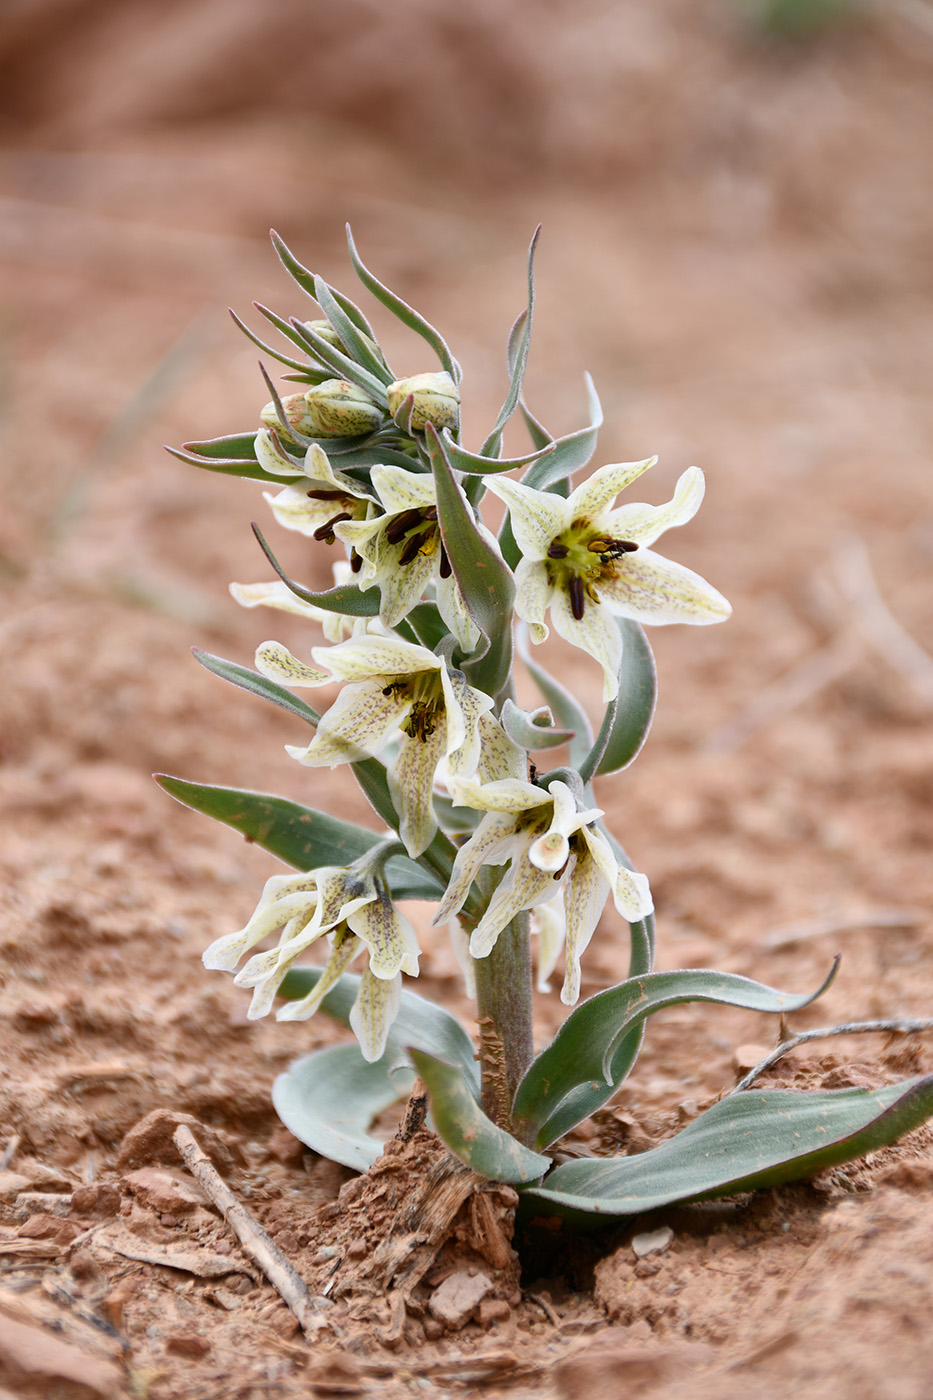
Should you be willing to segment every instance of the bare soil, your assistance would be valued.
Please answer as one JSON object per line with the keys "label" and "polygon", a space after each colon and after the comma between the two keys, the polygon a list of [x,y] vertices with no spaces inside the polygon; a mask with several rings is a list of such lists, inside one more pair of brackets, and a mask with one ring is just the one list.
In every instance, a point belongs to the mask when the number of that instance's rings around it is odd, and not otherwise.
{"label": "bare soil", "polygon": [[[341,233],[347,218],[370,265],[444,329],[466,369],[468,443],[479,442],[504,392],[502,346],[523,298],[523,251],[535,223],[545,222],[529,400],[556,432],[582,421],[582,370],[592,370],[607,408],[599,462],[661,454],[644,490],[659,501],[691,461],[707,471],[707,503],[669,550],[719,586],[736,607],[726,627],[655,631],[662,697],[650,743],[633,769],[600,791],[610,819],[656,893],[662,967],[713,965],[796,992],[818,985],[837,951],[843,970],[823,1000],[794,1018],[794,1030],[852,1019],[930,1015],[933,1002],[933,413],[930,408],[933,37],[905,12],[864,17],[804,43],[768,44],[741,26],[729,4],[512,5],[506,21],[477,0],[452,16],[355,0],[324,16],[302,5],[43,2],[12,6],[1,31],[0,240],[4,256],[0,751],[0,1395],[244,1399],[338,1394],[571,1396],[919,1398],[929,1394],[933,1129],[811,1183],[657,1215],[590,1236],[539,1230],[522,1243],[522,1277],[506,1266],[508,1196],[476,1208],[401,1311],[365,1266],[374,1248],[373,1210],[389,1219],[433,1160],[431,1143],[388,1154],[370,1185],[306,1150],[276,1123],[269,1088],[292,1057],[341,1037],[322,1017],[301,1026],[246,1022],[247,995],[199,963],[207,942],[244,922],[274,861],[162,795],[151,772],[280,792],[367,821],[366,806],[340,774],[302,772],[283,753],[293,722],[221,684],[189,657],[192,644],[247,662],[269,631],[299,649],[318,639],[234,606],[225,585],[268,576],[247,524],[267,511],[256,486],[202,474],[162,454],[159,444],[249,428],[265,398],[251,346],[226,323],[223,305],[298,308],[265,240],[273,223],[302,258],[353,293]],[[632,1081],[571,1146],[596,1153],[645,1150],[712,1103],[779,1034],[763,1017],[702,1006],[658,1015]],[[182,1167],[171,1136],[187,1120],[230,1185],[318,1294],[353,1259],[354,1287],[331,1288],[333,1324],[310,1341]],[[813,1044],[779,1065],[764,1082],[795,1087],[875,1085],[933,1067],[930,1037],[866,1036]],[[426,1305],[446,1276],[487,1266],[513,1278],[459,1331],[442,1330]],[[426,948],[420,990],[470,1020],[452,951],[417,908]],[[585,995],[625,975],[626,939],[607,913],[585,964]],[[283,538],[283,560],[322,585],[330,560]],[[631,1236],[663,1224],[674,1231],[667,1251],[637,1260]],[[427,368],[415,343],[385,327],[400,374]],[[577,654],[565,660],[595,705],[598,677]],[[537,1008],[542,1041],[561,1020],[555,993]]]}

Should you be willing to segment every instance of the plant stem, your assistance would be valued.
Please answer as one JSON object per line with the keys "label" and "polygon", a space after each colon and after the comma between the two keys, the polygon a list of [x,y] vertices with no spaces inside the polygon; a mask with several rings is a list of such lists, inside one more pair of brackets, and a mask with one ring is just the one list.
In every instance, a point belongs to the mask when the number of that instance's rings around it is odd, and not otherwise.
{"label": "plant stem", "polygon": [[489,955],[475,961],[480,1042],[481,1098],[483,1110],[500,1127],[512,1132],[511,1106],[518,1083],[533,1056],[532,979],[528,913],[523,911],[502,931]]}

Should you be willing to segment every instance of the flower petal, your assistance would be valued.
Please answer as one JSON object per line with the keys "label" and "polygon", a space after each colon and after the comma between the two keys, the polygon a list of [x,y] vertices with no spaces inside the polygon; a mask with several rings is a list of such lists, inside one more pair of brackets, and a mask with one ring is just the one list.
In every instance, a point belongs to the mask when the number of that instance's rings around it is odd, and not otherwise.
{"label": "flower petal", "polygon": [[328,614],[321,607],[302,601],[283,581],[277,580],[273,582],[250,584],[230,583],[229,588],[232,597],[243,607],[250,608],[265,606],[296,615],[321,623]]}
{"label": "flower petal", "polygon": [[392,465],[375,465],[371,471],[371,481],[388,515],[436,504],[436,494],[433,476],[429,473],[417,473]]}
{"label": "flower petal", "polygon": [[540,902],[531,911],[531,931],[537,934],[537,969],[536,986],[538,991],[545,992],[549,991],[549,981],[565,939],[566,925],[563,892],[559,890],[551,899]]}
{"label": "flower petal", "polygon": [[278,1011],[276,1019],[280,1021],[293,1021],[308,1019],[315,1011],[349,964],[364,946],[361,940],[348,931],[335,935],[333,950],[320,978],[314,988],[303,998],[288,1002]]}
{"label": "flower petal", "polygon": [[301,873],[296,875],[274,876],[267,880],[260,901],[244,929],[220,937],[210,944],[202,956],[204,966],[212,970],[232,971],[243,954],[271,933],[305,910],[315,910],[317,903],[317,890],[313,874]]}
{"label": "flower petal", "polygon": [[437,829],[433,806],[432,795],[437,767],[444,754],[445,737],[443,725],[438,725],[434,732],[423,739],[403,734],[400,742],[398,754],[388,771],[389,792],[400,819],[399,835],[412,859],[419,856],[429,845]]}
{"label": "flower petal", "polygon": [[446,892],[439,905],[432,922],[436,924],[446,921],[461,909],[477,872],[485,864],[500,864],[508,859],[517,840],[513,814],[493,812],[485,815],[472,837],[458,851]]}
{"label": "flower petal", "polygon": [[495,945],[499,935],[516,914],[545,900],[553,892],[554,884],[552,874],[538,869],[528,860],[516,854],[509,870],[490,900],[485,913],[471,936],[470,951],[474,958],[486,957]]}
{"label": "flower petal", "polygon": [[696,573],[647,549],[641,550],[618,561],[614,576],[600,581],[599,594],[615,612],[636,621],[653,625],[680,623],[703,625],[721,622],[731,615],[731,606],[723,596]]}
{"label": "flower petal", "polygon": [[275,641],[266,641],[257,648],[255,655],[255,664],[258,671],[268,678],[295,687],[312,687],[333,682],[334,678],[329,672],[317,670],[300,661],[283,645]]}
{"label": "flower petal", "polygon": [[480,810],[514,814],[552,803],[553,799],[548,792],[524,780],[508,778],[491,783],[481,784],[471,780],[451,777],[449,786],[455,805],[465,805]]}
{"label": "flower petal", "polygon": [[705,477],[698,467],[690,467],[679,477],[672,500],[660,506],[635,503],[624,505],[610,513],[604,524],[606,534],[613,539],[629,540],[643,547],[651,546],[667,529],[681,526],[693,518],[702,503],[705,491]]}
{"label": "flower petal", "polygon": [[659,458],[655,456],[639,462],[606,465],[593,472],[591,476],[572,492],[567,501],[568,523],[580,517],[588,518],[594,522],[604,515],[618,494],[655,464]]}
{"label": "flower petal", "polygon": [[617,910],[629,922],[638,922],[652,912],[654,907],[647,877],[624,866],[618,862],[606,837],[597,828],[583,827],[582,834],[591,855],[608,881]]}
{"label": "flower petal", "polygon": [[544,620],[548,604],[554,590],[548,578],[546,567],[542,562],[525,557],[520,560],[515,572],[516,593],[514,606],[517,616],[527,623],[533,642],[540,643],[546,640],[549,632]]}
{"label": "flower petal", "polygon": [[384,1052],[389,1030],[398,1013],[401,999],[401,974],[389,981],[375,977],[368,966],[363,972],[357,997],[349,1016],[350,1025],[358,1039],[363,1057],[370,1063],[379,1060]]}
{"label": "flower petal", "polygon": [[[571,644],[589,653],[601,666],[604,673],[603,702],[611,701],[618,693],[618,676],[622,653],[622,642],[619,630],[609,609],[586,598],[582,618],[574,618],[569,596],[561,590],[555,590],[551,605],[551,619],[555,630]],[[605,591],[601,584],[601,594]]]}
{"label": "flower petal", "polygon": [[352,913],[347,918],[348,925],[366,944],[369,950],[369,967],[373,975],[381,980],[392,979],[400,970],[417,977],[420,951],[415,931],[409,920],[397,909],[388,893],[382,890],[378,898]]}
{"label": "flower petal", "polygon": [[566,972],[561,994],[562,1003],[574,1006],[580,995],[580,959],[591,939],[604,908],[611,885],[586,847],[576,857],[572,871],[565,886],[566,938]]}
{"label": "flower petal", "polygon": [[344,681],[357,682],[381,679],[387,677],[402,677],[423,671],[440,670],[444,664],[440,658],[424,647],[395,637],[367,635],[353,638],[332,648],[320,647],[312,648],[312,657]]}
{"label": "flower petal", "polygon": [[411,709],[411,700],[397,696],[393,689],[386,696],[378,683],[361,682],[345,686],[333,704],[321,718],[315,737],[305,749],[286,744],[286,751],[299,762],[310,767],[333,766],[345,762],[353,762],[379,752]]}
{"label": "flower petal", "polygon": [[522,775],[527,771],[527,754],[505,732],[501,725],[488,714],[482,714],[479,724],[479,736],[480,742],[477,775],[484,785],[507,779],[522,781]]}
{"label": "flower petal", "polygon": [[571,523],[572,518],[566,499],[551,492],[543,492],[503,477],[484,478],[487,488],[505,502],[509,509],[512,532],[523,555],[533,560],[543,560],[554,538]]}
{"label": "flower petal", "polygon": [[277,445],[272,433],[267,429],[260,429],[254,441],[254,448],[259,465],[272,476],[299,477],[303,476],[303,468],[292,461],[281,447]]}

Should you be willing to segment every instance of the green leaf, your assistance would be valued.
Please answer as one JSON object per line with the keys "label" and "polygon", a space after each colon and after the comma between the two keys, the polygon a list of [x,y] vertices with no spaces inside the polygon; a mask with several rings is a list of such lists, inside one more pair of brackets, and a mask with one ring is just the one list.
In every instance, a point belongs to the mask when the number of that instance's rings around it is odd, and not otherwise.
{"label": "green leaf", "polygon": [[[308,363],[308,358],[303,362],[287,355],[261,338],[231,309],[230,314],[236,325],[247,338],[265,353],[270,355],[279,362],[302,374],[302,382],[320,383],[333,376],[329,371],[322,372],[312,363]],[[291,342],[306,353],[306,347],[289,329],[283,329],[288,323],[280,323],[280,318],[276,318],[273,322]]]}
{"label": "green leaf", "polygon": [[384,1058],[374,1063],[367,1063],[356,1044],[325,1048],[301,1058],[275,1079],[272,1092],[273,1104],[281,1120],[296,1137],[321,1155],[359,1172],[365,1172],[382,1153],[384,1143],[370,1134],[369,1129],[374,1119],[411,1090],[415,1075],[410,1072],[407,1084],[398,1074],[392,1075]]}
{"label": "green leaf", "polygon": [[530,348],[535,298],[534,273],[534,259],[541,228],[539,224],[532,238],[529,248],[527,264],[528,297],[526,310],[518,317],[512,329],[507,358],[510,375],[510,383],[506,398],[493,429],[480,449],[481,455],[488,458],[498,457],[504,427],[512,416],[520,401]]}
{"label": "green leaf", "polygon": [[579,768],[581,779],[588,784],[594,774],[605,775],[622,770],[632,762],[644,744],[654,713],[657,696],[657,673],[653,655],[642,626],[626,618],[615,618],[622,639],[622,656],[619,672],[619,690],[617,698],[607,707],[603,725],[593,747]]}
{"label": "green leaf", "polygon": [[320,277],[314,278],[316,300],[338,335],[342,343],[359,364],[384,385],[391,383],[396,378],[380,355],[369,342],[373,337],[365,337],[345,310],[332,288]]}
{"label": "green leaf", "polygon": [[450,634],[435,604],[431,603],[422,603],[414,606],[407,614],[405,620],[412,628],[418,642],[429,650],[434,651],[440,642]]}
{"label": "green leaf", "polygon": [[494,544],[480,533],[472,512],[455,478],[441,440],[429,422],[424,433],[435,479],[439,524],[446,553],[463,595],[466,606],[484,639],[471,658],[463,660],[462,668],[470,683],[492,696],[496,696],[509,678],[512,658],[512,606],[514,595],[514,578]]}
{"label": "green leaf", "polygon": [[611,1097],[621,1081],[616,1076],[631,1063],[626,1054],[615,1060],[632,1028],[658,1010],[685,1002],[712,1002],[771,1013],[791,1013],[811,1003],[826,989],[836,972],[836,962],[828,978],[815,992],[801,996],[790,996],[742,976],[703,969],[649,973],[599,993],[580,1004],[564,1022],[554,1039],[529,1067],[519,1085],[513,1106],[513,1120],[535,1132],[535,1146],[544,1148]]}
{"label": "green leaf", "polygon": [[[201,457],[181,449],[166,446],[165,450],[179,460],[209,471],[247,479],[254,479],[280,487],[291,483],[291,478],[271,475],[264,470],[255,459],[225,459]],[[296,477],[301,475],[296,468]]]}
{"label": "green leaf", "polygon": [[470,452],[455,443],[448,430],[444,428],[442,435],[446,454],[453,468],[464,473],[486,475],[503,473],[526,466],[547,456],[552,450],[551,445],[515,458],[492,458]]}
{"label": "green leaf", "polygon": [[523,625],[518,628],[517,648],[523,663],[561,726],[574,732],[574,737],[569,744],[569,757],[571,766],[578,767],[593,747],[593,733],[587,714],[572,695],[541,666],[532,659],[528,643],[528,629]]}
{"label": "green leaf", "polygon": [[574,731],[554,727],[551,711],[546,707],[531,712],[522,710],[508,697],[504,702],[500,717],[500,722],[508,735],[515,743],[529,751],[538,751],[567,744],[574,736]]}
{"label": "green leaf", "polygon": [[255,430],[247,433],[226,435],[211,439],[200,441],[187,442],[182,445],[185,451],[199,456],[224,460],[239,460],[250,459],[256,462],[255,443],[257,434]]}
{"label": "green leaf", "polygon": [[[333,371],[334,376],[352,383],[364,391],[382,409],[387,410],[388,402],[383,380],[367,370],[339,350],[307,325],[293,317],[290,323],[298,342],[310,349],[318,360]],[[257,304],[259,310],[278,326],[280,318]]]}
{"label": "green leaf", "polygon": [[550,1206],[562,1214],[598,1216],[601,1222],[629,1216],[679,1202],[704,1199],[778,1185],[805,1177],[823,1168],[850,1161],[892,1143],[933,1116],[933,1076],[927,1074],[876,1090],[846,1089],[811,1094],[782,1090],[752,1090],[727,1096],[674,1137],[645,1153],[614,1160],[581,1159],[559,1166],[541,1186],[524,1190],[523,1197],[538,1213]]}
{"label": "green leaf", "polygon": [[509,1133],[495,1125],[481,1109],[463,1076],[462,1070],[420,1050],[410,1047],[409,1056],[429,1092],[433,1125],[438,1135],[453,1154],[479,1174],[505,1183],[523,1183],[539,1179],[550,1165],[550,1159],[528,1149]]}
{"label": "green leaf", "polygon": [[347,238],[350,257],[355,270],[362,283],[395,317],[421,337],[434,351],[443,367],[451,376],[455,383],[459,384],[462,376],[462,371],[439,332],[418,313],[376,278],[365,266],[358,255],[349,225],[347,225]]}
{"label": "green leaf", "polygon": [[238,687],[267,700],[313,726],[320,722],[320,714],[281,685],[250,669],[203,651],[198,648],[191,648],[197,661],[208,670]]}
{"label": "green leaf", "polygon": [[[479,1094],[479,1078],[472,1040],[462,1025],[444,1009],[407,989],[402,990],[399,1013],[389,1031],[385,1052],[378,1063],[386,1065],[390,1073],[410,1069],[409,1049],[411,1045],[439,1055],[458,1068],[473,1097]],[[346,1027],[350,1025],[349,1017],[359,989],[360,977],[354,974],[343,974],[322,1001],[320,1009]],[[322,968],[301,966],[290,970],[281,984],[278,995],[285,1000],[300,1000],[316,986],[322,973]]]}
{"label": "green leaf", "polygon": [[[155,779],[163,789],[182,804],[233,827],[249,841],[258,845],[297,870],[306,871],[325,865],[347,866],[385,839],[383,835],[274,795],[225,787],[198,784],[159,773]],[[445,886],[419,865],[405,856],[394,856],[386,864],[386,875],[393,897],[399,899],[437,899]]]}
{"label": "green leaf", "polygon": [[279,564],[258,526],[253,524],[252,529],[267,559],[280,578],[295,595],[304,601],[333,612],[353,616],[377,616],[380,608],[380,593],[377,587],[362,589],[353,584],[340,585],[322,592],[316,592],[291,580]]}

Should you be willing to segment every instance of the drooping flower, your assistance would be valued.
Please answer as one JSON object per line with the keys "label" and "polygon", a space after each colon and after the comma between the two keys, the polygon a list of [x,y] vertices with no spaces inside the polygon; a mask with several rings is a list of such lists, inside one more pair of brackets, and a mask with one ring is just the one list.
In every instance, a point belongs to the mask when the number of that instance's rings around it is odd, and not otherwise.
{"label": "drooping flower", "polygon": [[[375,505],[374,497],[363,486],[345,473],[334,470],[324,450],[316,443],[309,447],[301,462],[292,459],[270,431],[261,430],[255,440],[256,457],[261,465],[268,473],[290,478],[290,483],[276,494],[263,493],[278,523],[284,527],[328,544],[334,544],[336,524],[346,521],[363,519]],[[358,572],[362,561],[351,560]]]}
{"label": "drooping flower", "polygon": [[727,619],[732,609],[725,598],[696,573],[661,556],[649,548],[666,530],[687,523],[697,511],[704,495],[704,476],[695,466],[682,473],[671,500],[664,505],[630,504],[611,509],[616,496],[658,460],[653,457],[639,463],[604,465],[566,498],[499,477],[489,478],[486,485],[508,505],[513,533],[523,556],[516,569],[516,613],[528,623],[533,641],[542,642],[549,633],[544,618],[548,607],[557,633],[594,657],[604,670],[604,701],[617,696],[622,642],[612,614],[655,625],[674,623],[709,624]]}
{"label": "drooping flower", "polygon": [[462,674],[428,649],[396,638],[371,635],[353,638],[332,648],[314,647],[311,655],[329,669],[325,672],[306,666],[277,643],[264,643],[256,652],[256,666],[264,675],[289,685],[316,686],[338,679],[347,683],[320,721],[315,737],[307,747],[287,746],[287,751],[302,764],[313,767],[334,766],[378,754],[400,732],[398,751],[388,768],[389,791],[400,818],[399,834],[411,856],[417,856],[429,845],[437,828],[431,795],[438,766],[443,759],[448,772],[472,776],[480,766],[483,722],[494,702],[490,697],[468,685]]}
{"label": "drooping flower", "polygon": [[[270,582],[251,584],[231,583],[228,588],[232,596],[242,607],[250,609],[261,606],[295,615],[319,624],[327,641],[335,644],[352,635],[358,635],[380,626],[378,619],[352,616],[326,609],[301,599],[281,579]],[[333,567],[335,586],[352,582],[351,564],[344,560],[338,560]]]}
{"label": "drooping flower", "polygon": [[570,1005],[579,997],[580,958],[592,936],[608,895],[612,894],[617,909],[629,923],[643,919],[653,908],[647,878],[619,864],[606,837],[594,826],[602,810],[581,808],[567,784],[555,779],[547,789],[514,778],[483,784],[453,777],[449,782],[454,801],[486,812],[474,834],[458,852],[448,887],[435,916],[437,923],[459,912],[481,867],[512,862],[472,934],[469,951],[474,958],[487,957],[502,930],[520,911],[545,904],[555,894],[555,881],[562,881],[566,930],[567,971],[561,996]]}
{"label": "drooping flower", "polygon": [[254,989],[248,1017],[253,1020],[267,1014],[283,980],[299,956],[318,940],[326,936],[332,944],[329,959],[315,988],[304,999],[287,1003],[278,1013],[279,1020],[307,1019],[313,1013],[343,971],[363,951],[368,958],[350,1020],[365,1058],[371,1061],[382,1056],[389,1028],[397,1013],[401,989],[401,972],[417,977],[419,950],[413,926],[395,907],[383,883],[361,861],[350,867],[322,867],[307,873],[272,877],[265,885],[258,907],[244,929],[217,939],[202,955],[207,968],[232,971],[243,955],[279,927],[282,931],[277,948],[254,955],[233,979],[236,985]]}
{"label": "drooping flower", "polygon": [[370,479],[385,513],[379,516],[335,522],[334,533],[363,560],[360,582],[364,585],[377,584],[381,594],[380,619],[386,627],[394,627],[418,603],[433,580],[439,613],[465,652],[474,650],[480,634],[470,617],[442,543],[433,476],[390,465],[373,466]]}

